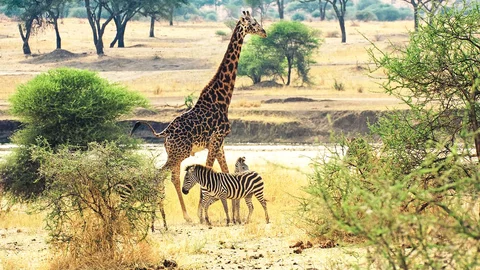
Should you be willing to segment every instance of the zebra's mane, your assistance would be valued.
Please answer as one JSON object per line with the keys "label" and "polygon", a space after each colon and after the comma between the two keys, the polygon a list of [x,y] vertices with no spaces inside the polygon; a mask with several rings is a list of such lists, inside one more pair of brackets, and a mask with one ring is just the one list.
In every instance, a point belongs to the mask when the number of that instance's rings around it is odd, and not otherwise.
{"label": "zebra's mane", "polygon": [[200,170],[204,170],[209,172],[216,173],[212,168],[204,166],[205,165],[197,164],[193,164],[188,166],[185,168],[185,171],[187,171],[191,169],[193,167],[195,171]]}

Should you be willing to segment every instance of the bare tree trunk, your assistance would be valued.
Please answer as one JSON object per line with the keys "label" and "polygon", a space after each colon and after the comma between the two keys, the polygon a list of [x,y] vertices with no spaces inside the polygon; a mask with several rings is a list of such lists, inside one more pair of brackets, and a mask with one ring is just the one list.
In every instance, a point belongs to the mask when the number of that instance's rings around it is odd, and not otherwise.
{"label": "bare tree trunk", "polygon": [[26,32],[24,35],[23,30],[23,29],[21,24],[18,24],[19,31],[23,42],[23,47],[22,45],[23,52],[25,55],[29,55],[31,54],[31,50],[29,44],[29,40],[31,28],[31,23],[26,22]]}
{"label": "bare tree trunk", "polygon": [[287,57],[287,63],[288,67],[287,72],[287,82],[286,84],[287,86],[290,85],[291,79],[291,73],[293,64],[291,59]]}
{"label": "bare tree trunk", "polygon": [[339,16],[338,18],[341,31],[342,38],[341,39],[341,43],[346,43],[346,36],[345,21],[343,16]]}
{"label": "bare tree trunk", "polygon": [[150,19],[150,28],[149,37],[153,38],[154,37],[155,37],[154,31],[155,25],[155,21],[156,19],[154,15],[152,15]]}
{"label": "bare tree trunk", "polygon": [[280,19],[284,19],[284,0],[276,0],[279,16]]}
{"label": "bare tree trunk", "polygon": [[56,36],[56,49],[61,49],[62,45],[61,38],[58,26],[58,20],[55,16],[53,19],[54,24],[54,28]]}
{"label": "bare tree trunk", "polygon": [[418,17],[420,16],[419,13],[419,8],[418,4],[413,4],[414,2],[413,0],[412,3],[414,11],[414,29],[416,33],[418,31],[419,23],[420,18]]}
{"label": "bare tree trunk", "polygon": [[174,9],[174,8],[175,7],[171,6],[169,12],[169,25],[172,26],[173,26]]}

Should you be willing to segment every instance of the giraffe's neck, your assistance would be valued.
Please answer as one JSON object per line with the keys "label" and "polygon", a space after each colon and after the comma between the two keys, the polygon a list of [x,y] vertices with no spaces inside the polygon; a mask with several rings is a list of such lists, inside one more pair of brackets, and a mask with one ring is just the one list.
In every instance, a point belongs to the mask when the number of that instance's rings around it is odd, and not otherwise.
{"label": "giraffe's neck", "polygon": [[211,104],[217,105],[219,109],[228,113],[228,108],[230,104],[234,88],[241,49],[244,39],[244,35],[240,23],[237,23],[223,59],[218,68],[216,73],[202,91],[197,102],[198,105],[211,106]]}

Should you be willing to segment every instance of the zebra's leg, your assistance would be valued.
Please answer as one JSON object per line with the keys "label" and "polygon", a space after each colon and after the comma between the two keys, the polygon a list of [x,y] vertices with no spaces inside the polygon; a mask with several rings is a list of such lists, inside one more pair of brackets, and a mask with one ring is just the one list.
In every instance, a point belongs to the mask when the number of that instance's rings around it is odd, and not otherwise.
{"label": "zebra's leg", "polygon": [[200,189],[200,199],[198,204],[197,215],[199,218],[201,224],[203,224],[204,220],[203,217],[203,213],[204,209],[202,204],[204,199],[204,194],[203,189]]}
{"label": "zebra's leg", "polygon": [[208,213],[208,209],[210,205],[214,202],[218,200],[217,198],[211,198],[211,200],[205,200],[202,202],[202,206],[205,212],[205,220],[207,224],[207,225],[211,226],[211,224]]}
{"label": "zebra's leg", "polygon": [[230,223],[230,219],[228,211],[228,207],[227,200],[225,199],[221,199],[221,201],[223,205],[224,210],[226,215],[227,223],[227,227]]}
{"label": "zebra's leg", "polygon": [[253,206],[252,199],[252,194],[250,194],[245,197],[245,201],[248,207],[249,212],[247,218],[246,223],[248,224],[250,220],[250,218],[254,208]]}
{"label": "zebra's leg", "polygon": [[267,210],[266,201],[263,196],[263,192],[258,192],[260,193],[255,194],[256,197],[258,201],[259,201],[263,208],[265,213],[266,222],[268,225],[269,221],[269,216]]}
{"label": "zebra's leg", "polygon": [[241,224],[240,213],[240,200],[238,199],[232,199],[232,215],[233,223],[236,224]]}

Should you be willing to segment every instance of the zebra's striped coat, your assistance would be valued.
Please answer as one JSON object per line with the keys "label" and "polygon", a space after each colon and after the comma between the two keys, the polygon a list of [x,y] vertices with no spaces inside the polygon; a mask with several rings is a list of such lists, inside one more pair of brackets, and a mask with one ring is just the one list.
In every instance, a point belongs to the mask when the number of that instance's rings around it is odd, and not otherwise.
{"label": "zebra's striped coat", "polygon": [[[265,212],[266,222],[269,223],[269,218],[266,205],[266,202],[263,195],[264,185],[262,177],[256,171],[248,171],[238,174],[233,174],[216,172],[210,168],[197,164],[195,165],[191,165],[186,168],[186,173],[184,181],[182,191],[184,194],[188,194],[190,189],[197,183],[203,188],[207,190],[209,196],[215,197],[221,200],[227,217],[227,225],[231,222],[228,213],[228,206],[225,199],[238,199],[245,198],[249,211],[247,219],[247,224],[249,221],[253,211],[252,196],[256,197],[264,209]],[[211,225],[208,215],[208,211],[209,203],[202,206],[205,208],[205,217],[208,224]]]}
{"label": "zebra's striped coat", "polygon": [[[220,199],[214,196],[210,196],[208,191],[204,188],[201,188],[200,199],[197,214],[201,224],[205,221],[203,216],[204,210],[204,205],[210,205],[214,203]],[[234,224],[241,224],[240,211],[240,199],[232,199],[232,218]],[[234,174],[242,173],[249,170],[248,166],[245,162],[245,157],[240,157],[236,160]]]}

